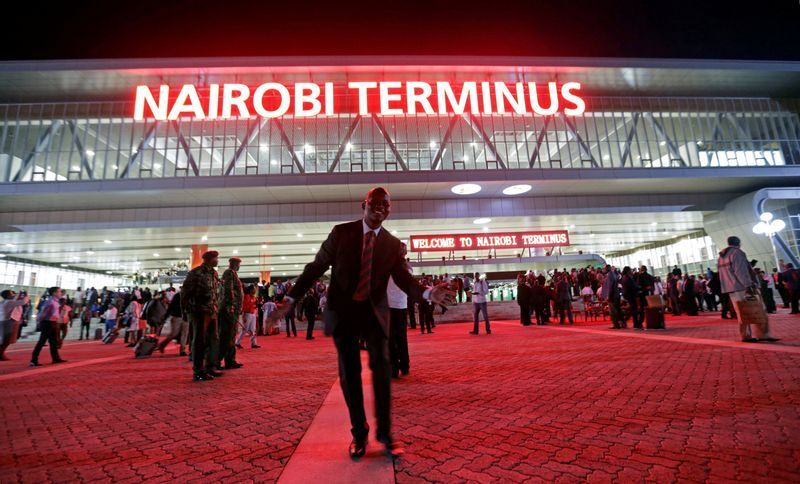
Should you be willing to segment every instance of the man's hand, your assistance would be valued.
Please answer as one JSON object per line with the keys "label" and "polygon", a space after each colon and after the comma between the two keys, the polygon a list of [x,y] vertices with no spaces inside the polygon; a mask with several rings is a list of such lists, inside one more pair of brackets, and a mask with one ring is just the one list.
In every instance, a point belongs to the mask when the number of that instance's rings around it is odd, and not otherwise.
{"label": "man's hand", "polygon": [[429,297],[431,302],[444,306],[450,306],[455,304],[455,291],[451,288],[449,283],[445,282],[440,284],[439,284],[431,289]]}

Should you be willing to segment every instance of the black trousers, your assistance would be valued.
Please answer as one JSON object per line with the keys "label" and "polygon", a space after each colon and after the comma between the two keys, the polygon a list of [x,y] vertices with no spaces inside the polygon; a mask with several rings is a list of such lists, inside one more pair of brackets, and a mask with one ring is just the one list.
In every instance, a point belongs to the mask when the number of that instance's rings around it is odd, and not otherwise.
{"label": "black trousers", "polygon": [[219,364],[224,363],[226,367],[232,366],[235,362],[236,351],[235,342],[238,326],[238,314],[229,312],[224,309],[219,312]]}
{"label": "black trousers", "polygon": [[293,313],[294,309],[291,309],[285,317],[286,328],[287,338],[293,333],[296,338],[297,333],[295,321],[295,317]]}
{"label": "black trousers", "polygon": [[310,340],[313,336],[313,333],[315,326],[316,313],[311,312],[307,312],[305,315],[308,324],[307,327],[306,338]]}
{"label": "black trousers", "polygon": [[416,315],[413,301],[408,303],[409,305],[407,311],[409,321],[409,325],[411,329],[416,329],[417,324],[416,321]]}
{"label": "black trousers", "polygon": [[427,326],[427,331],[432,332],[433,310],[434,309],[433,305],[427,302],[423,302],[419,304],[419,315],[420,319],[419,324],[421,333],[424,333]]}
{"label": "black trousers", "polygon": [[393,375],[401,371],[407,374],[410,364],[409,357],[407,331],[407,317],[408,311],[405,309],[398,309],[390,308],[390,319],[391,323],[389,343],[390,347],[390,359]]}
{"label": "black trousers", "polygon": [[721,304],[722,308],[721,315],[722,318],[730,317],[733,318],[737,318],[736,313],[728,293],[723,293],[720,297]]}
{"label": "black trousers", "polygon": [[85,332],[85,339],[89,339],[90,328],[90,324],[88,323],[83,323],[82,321],[80,329],[80,334],[79,338],[84,338],[84,330]]}
{"label": "black trousers", "polygon": [[531,325],[531,308],[530,304],[526,303],[519,303],[520,309],[520,320],[522,325],[527,326]]}
{"label": "black trousers", "polygon": [[218,320],[216,314],[208,315],[189,315],[190,328],[192,333],[191,351],[193,364],[193,369],[196,374],[201,374],[207,370],[211,370],[219,364],[219,337]]}
{"label": "black trousers", "polygon": [[45,321],[40,323],[41,325],[41,330],[39,339],[33,351],[31,358],[31,362],[38,363],[39,355],[46,341],[49,346],[49,349],[52,361],[56,361],[61,360],[58,351],[58,334],[60,330],[58,323],[53,321]]}
{"label": "black trousers", "polygon": [[545,313],[545,306],[543,303],[539,303],[532,306],[534,313],[535,311],[536,323],[538,325],[544,325],[547,321],[547,317]]}
{"label": "black trousers", "polygon": [[370,301],[352,304],[347,314],[341,314],[339,323],[335,328],[333,336],[338,355],[339,376],[351,423],[351,433],[356,440],[365,440],[368,433],[367,419],[364,407],[361,373],[362,368],[359,344],[359,338],[365,339],[369,356],[369,365],[372,372],[373,389],[375,397],[375,413],[378,426],[377,435],[379,439],[391,439],[390,393],[391,370],[388,339],[374,313]]}
{"label": "black trousers", "polygon": [[633,328],[642,328],[643,321],[642,316],[639,310],[639,301],[638,297],[632,297],[628,300],[629,304],[630,313],[633,321]]}

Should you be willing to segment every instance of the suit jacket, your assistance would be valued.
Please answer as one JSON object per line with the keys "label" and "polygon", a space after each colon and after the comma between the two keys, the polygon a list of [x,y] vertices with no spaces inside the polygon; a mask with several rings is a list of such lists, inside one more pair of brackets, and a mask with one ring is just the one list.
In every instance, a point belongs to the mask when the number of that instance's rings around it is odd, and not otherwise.
{"label": "suit jacket", "polygon": [[[338,324],[354,324],[345,315],[349,314],[354,304],[353,298],[359,282],[363,236],[362,219],[335,226],[311,263],[307,264],[288,295],[298,302],[312,285],[332,266],[331,279],[328,289],[327,310],[329,314],[325,316],[326,334],[332,334]],[[425,289],[408,271],[401,250],[403,244],[383,227],[374,244],[369,300],[385,335],[389,336],[390,320],[386,286],[391,276],[399,288],[405,292],[413,300],[419,302],[424,300],[422,296]]]}

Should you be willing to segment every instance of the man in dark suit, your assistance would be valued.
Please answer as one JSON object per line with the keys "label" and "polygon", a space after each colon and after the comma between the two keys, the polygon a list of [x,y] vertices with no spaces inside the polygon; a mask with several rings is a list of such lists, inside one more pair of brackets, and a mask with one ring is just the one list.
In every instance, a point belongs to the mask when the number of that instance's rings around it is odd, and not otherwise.
{"label": "man in dark suit", "polygon": [[308,264],[285,299],[287,303],[269,317],[278,321],[328,268],[332,268],[328,299],[328,314],[325,319],[325,334],[332,334],[337,349],[340,381],[349,412],[353,439],[349,448],[350,457],[356,458],[364,456],[369,429],[364,408],[359,345],[359,337],[366,341],[372,373],[377,419],[377,437],[391,457],[398,457],[403,451],[392,439],[390,421],[390,392],[391,370],[388,342],[390,331],[390,313],[387,298],[387,282],[391,276],[398,287],[414,301],[428,300],[438,304],[452,304],[455,296],[446,283],[429,289],[418,283],[408,271],[402,253],[401,241],[380,226],[390,213],[390,195],[386,189],[380,187],[370,190],[362,204],[363,219],[335,226],[317,253],[314,261]]}

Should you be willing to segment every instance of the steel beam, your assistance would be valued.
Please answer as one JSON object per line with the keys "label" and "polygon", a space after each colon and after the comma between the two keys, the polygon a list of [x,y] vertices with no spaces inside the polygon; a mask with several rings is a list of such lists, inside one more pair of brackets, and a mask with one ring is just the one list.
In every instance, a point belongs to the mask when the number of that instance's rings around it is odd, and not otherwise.
{"label": "steel beam", "polygon": [[265,125],[269,118],[255,118],[250,121],[244,138],[237,148],[225,171],[224,175],[227,176],[233,171],[238,161],[247,148],[255,139],[258,135],[261,128]]}
{"label": "steel beam", "polygon": [[[199,176],[199,169],[190,150],[190,147],[187,141],[181,132],[180,127],[177,121],[173,119],[172,123],[176,133],[178,143],[180,144],[185,153],[187,157],[187,162],[196,176]],[[176,163],[177,165],[177,158]]]}
{"label": "steel beam", "polygon": [[454,128],[460,116],[456,115],[451,120],[445,133],[441,143],[437,152],[432,162],[431,167],[432,172],[437,169],[441,163],[444,152],[451,136]]}
{"label": "steel beam", "polygon": [[397,162],[401,167],[403,171],[408,171],[409,169],[398,150],[395,144],[389,135],[383,124],[377,116],[377,115],[373,113],[372,116],[373,121],[381,134],[384,138],[390,149],[396,158]]}
{"label": "steel beam", "polygon": [[470,113],[470,125],[474,131],[476,131],[483,140],[484,143],[491,149],[495,156],[495,159],[500,167],[506,169],[507,167],[493,142],[483,128],[482,125],[474,114]]}
{"label": "steel beam", "polygon": [[86,170],[88,175],[90,179],[94,179],[93,170],[88,161],[88,157],[85,150],[82,142],[78,134],[78,128],[73,120],[68,121],[68,125],[72,134],[72,139],[80,154],[81,160],[81,166]]}
{"label": "steel beam", "polygon": [[634,112],[632,125],[630,129],[627,134],[624,149],[621,158],[621,167],[625,167],[625,165],[630,154],[630,151],[633,139],[636,134],[639,119],[641,115],[639,112],[635,113]]}
{"label": "steel beam", "polygon": [[53,137],[63,125],[63,121],[59,120],[53,120],[46,130],[38,138],[33,148],[23,159],[17,173],[13,178],[14,183],[22,180],[28,172],[32,170],[31,166],[35,157],[46,149]]}
{"label": "steel beam", "polygon": [[339,163],[342,156],[352,136],[352,135],[361,119],[361,115],[356,115],[353,121],[349,127],[342,141],[341,142],[334,159],[331,164],[328,170],[329,173],[334,172]]}
{"label": "steel beam", "polygon": [[[597,168],[599,165],[593,156],[590,149],[577,131],[576,127],[569,117],[565,117],[565,124],[567,128],[572,134],[575,138],[578,143],[580,148],[583,154],[589,159],[585,161],[590,161],[593,167]],[[580,161],[584,161],[583,157]]]}
{"label": "steel beam", "polygon": [[537,137],[536,144],[532,153],[530,160],[529,167],[532,168],[538,159],[541,148],[542,143],[546,135],[548,126],[551,121],[552,116],[545,117],[543,126]]}
{"label": "steel beam", "polygon": [[678,148],[657,120],[653,117],[652,113],[645,113],[645,115],[648,120],[653,126],[660,140],[666,143],[671,156],[671,161],[675,160],[679,161],[682,167],[687,167],[688,165],[681,155]]}
{"label": "steel beam", "polygon": [[142,139],[136,149],[129,158],[128,163],[120,174],[120,178],[127,178],[132,168],[138,161],[142,155],[142,153],[145,148],[153,138],[159,124],[159,121],[154,121],[145,133]]}
{"label": "steel beam", "polygon": [[297,168],[300,173],[303,174],[306,172],[303,166],[300,162],[294,150],[290,139],[289,139],[281,122],[278,118],[272,118],[272,121],[275,125],[279,131],[279,134],[285,146],[288,150],[292,158],[294,164]]}

